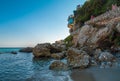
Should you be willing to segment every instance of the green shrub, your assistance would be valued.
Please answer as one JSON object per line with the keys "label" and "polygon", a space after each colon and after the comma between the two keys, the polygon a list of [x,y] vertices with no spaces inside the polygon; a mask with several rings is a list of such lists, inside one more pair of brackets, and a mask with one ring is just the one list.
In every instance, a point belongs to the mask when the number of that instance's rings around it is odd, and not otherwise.
{"label": "green shrub", "polygon": [[116,37],[115,41],[115,45],[120,46],[120,36]]}
{"label": "green shrub", "polygon": [[74,36],[70,35],[64,39],[64,41],[66,45],[66,47],[69,47],[73,45],[72,43],[73,37]]}

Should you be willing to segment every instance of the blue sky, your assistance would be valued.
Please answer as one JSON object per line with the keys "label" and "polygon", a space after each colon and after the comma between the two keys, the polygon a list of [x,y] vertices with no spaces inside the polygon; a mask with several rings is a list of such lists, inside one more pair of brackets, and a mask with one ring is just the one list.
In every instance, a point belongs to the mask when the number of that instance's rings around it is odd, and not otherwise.
{"label": "blue sky", "polygon": [[86,1],[84,0],[0,0],[0,47],[19,47],[30,46],[34,46],[38,43],[51,42],[51,43],[57,40],[63,39],[67,36],[69,35],[69,30],[67,27],[67,17],[71,14],[72,14],[76,7],[76,5],[81,4],[82,4]]}

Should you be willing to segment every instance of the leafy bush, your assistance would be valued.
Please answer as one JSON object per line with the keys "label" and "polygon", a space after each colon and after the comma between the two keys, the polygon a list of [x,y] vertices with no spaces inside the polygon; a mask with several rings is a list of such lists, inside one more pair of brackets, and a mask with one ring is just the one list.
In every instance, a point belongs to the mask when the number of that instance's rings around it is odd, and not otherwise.
{"label": "leafy bush", "polygon": [[73,45],[72,43],[73,37],[74,36],[70,35],[64,39],[64,41],[67,47],[69,47]]}

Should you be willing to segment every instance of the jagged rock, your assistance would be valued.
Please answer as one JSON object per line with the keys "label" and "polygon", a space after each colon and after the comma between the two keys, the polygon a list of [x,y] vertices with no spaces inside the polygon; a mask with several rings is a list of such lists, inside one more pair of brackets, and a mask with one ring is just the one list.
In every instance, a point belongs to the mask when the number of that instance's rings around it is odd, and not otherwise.
{"label": "jagged rock", "polygon": [[26,47],[28,48],[23,48],[18,51],[20,52],[31,53],[33,50],[33,48],[31,47]]}
{"label": "jagged rock", "polygon": [[116,27],[117,30],[120,34],[120,23],[118,23]]}
{"label": "jagged rock", "polygon": [[58,59],[56,60],[63,59],[65,56],[65,52],[64,51],[60,53],[51,54],[51,57],[54,59]]}
{"label": "jagged rock", "polygon": [[[56,52],[61,52],[66,50],[66,45],[62,44],[59,44],[55,43],[51,45],[53,46],[52,47],[56,50],[58,51]],[[53,52],[55,53],[54,50]]]}
{"label": "jagged rock", "polygon": [[104,62],[105,61],[106,62],[110,61],[110,62],[114,60],[114,57],[111,53],[107,52],[102,52],[99,57],[99,59],[98,57],[99,61]]}
{"label": "jagged rock", "polygon": [[90,46],[93,48],[100,47],[102,48],[103,46],[104,48],[109,47],[111,46],[111,42],[109,42],[108,36],[110,36],[112,34],[115,23],[110,23],[105,27],[97,28],[90,25],[84,25],[81,29],[79,33],[78,40],[78,45],[79,43],[80,47],[87,46],[85,45]]}
{"label": "jagged rock", "polygon": [[86,68],[89,64],[89,59],[90,57],[85,51],[79,50],[75,48],[69,48],[67,52],[68,53],[67,56],[68,65],[73,68]]}
{"label": "jagged rock", "polygon": [[33,55],[36,57],[50,57],[50,50],[51,46],[50,43],[46,43],[42,44],[39,44],[34,47],[33,51]]}
{"label": "jagged rock", "polygon": [[60,61],[54,61],[49,67],[49,69],[54,70],[67,70],[67,65],[64,63]]}
{"label": "jagged rock", "polygon": [[55,53],[59,53],[63,51],[61,48],[61,47],[56,46],[52,45],[49,43],[45,43],[43,44],[39,44],[34,47],[33,51],[33,55],[36,57],[50,57],[51,55],[51,54]]}
{"label": "jagged rock", "polygon": [[63,50],[60,46],[56,45],[57,46],[51,45],[50,52],[51,53],[58,53],[63,51]]}
{"label": "jagged rock", "polygon": [[96,30],[96,28],[93,28],[93,27],[89,25],[86,25],[82,27],[79,33],[78,38],[78,42],[80,46],[85,46],[83,45],[88,44],[86,43],[90,40],[88,40]]}

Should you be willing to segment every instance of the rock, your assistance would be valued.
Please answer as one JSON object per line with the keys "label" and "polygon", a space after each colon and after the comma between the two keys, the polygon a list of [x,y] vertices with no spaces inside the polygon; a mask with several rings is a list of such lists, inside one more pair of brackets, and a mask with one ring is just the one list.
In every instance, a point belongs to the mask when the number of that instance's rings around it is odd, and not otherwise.
{"label": "rock", "polygon": [[46,43],[42,44],[39,44],[34,47],[33,51],[33,55],[36,57],[50,57],[50,53],[51,55],[50,50],[51,46],[50,43]]}
{"label": "rock", "polygon": [[97,60],[101,52],[102,52],[101,49],[96,49],[93,54],[94,54],[94,58]]}
{"label": "rock", "polygon": [[55,43],[53,44],[52,45],[51,53],[56,53],[61,52],[66,50],[66,45],[62,44],[63,45]]}
{"label": "rock", "polygon": [[105,62],[102,62],[100,68],[105,68],[106,65]]}
{"label": "rock", "polygon": [[67,70],[67,65],[60,61],[54,61],[49,67],[50,70]]}
{"label": "rock", "polygon": [[58,46],[52,45],[49,43],[42,43],[44,44],[39,44],[34,47],[33,51],[33,55],[36,57],[50,57],[52,55],[50,54],[59,53],[63,51],[62,48]]}
{"label": "rock", "polygon": [[120,23],[118,23],[116,27],[117,30],[120,34]]}
{"label": "rock", "polygon": [[50,53],[58,53],[63,51],[63,50],[60,46],[56,46],[52,45],[51,44]]}
{"label": "rock", "polygon": [[78,42],[81,47],[85,45],[86,45],[89,40],[89,38],[93,37],[92,36],[92,33],[93,35],[95,31],[96,33],[96,28],[93,28],[93,27],[89,25],[86,25],[82,27],[79,33],[78,38]]}
{"label": "rock", "polygon": [[84,68],[88,67],[89,63],[89,59],[90,57],[85,51],[79,50],[75,48],[69,48],[67,52],[68,53],[67,56],[67,61],[69,66],[73,68]]}
{"label": "rock", "polygon": [[113,64],[116,63],[116,59],[115,58],[111,53],[107,52],[101,52],[101,54],[100,54],[98,59],[100,62],[100,68],[109,68],[115,65]]}
{"label": "rock", "polygon": [[17,52],[16,51],[12,51],[11,54],[17,54]]}
{"label": "rock", "polygon": [[110,61],[110,62],[114,60],[114,57],[111,53],[107,52],[102,52],[99,57],[99,59],[98,57],[99,61],[103,62],[103,61],[107,62]]}
{"label": "rock", "polygon": [[26,47],[28,48],[23,48],[18,51],[20,52],[31,53],[33,50],[33,48],[31,47]]}
{"label": "rock", "polygon": [[65,52],[63,52],[59,53],[51,54],[51,56],[54,60],[55,59],[59,60],[64,58],[65,56]]}
{"label": "rock", "polygon": [[112,65],[112,62],[101,62],[100,68],[108,68],[112,67],[113,63]]}
{"label": "rock", "polygon": [[110,47],[112,42],[111,43],[109,37],[112,33],[112,31],[113,33],[116,25],[117,24],[113,22],[109,22],[106,26],[98,28],[91,25],[86,25],[82,26],[78,36],[78,43],[80,47],[87,46],[85,45],[90,46],[90,45],[94,47],[94,48],[98,47],[102,47],[107,48],[105,47]]}
{"label": "rock", "polygon": [[120,46],[111,46],[111,49],[110,49],[113,54],[120,53]]}

